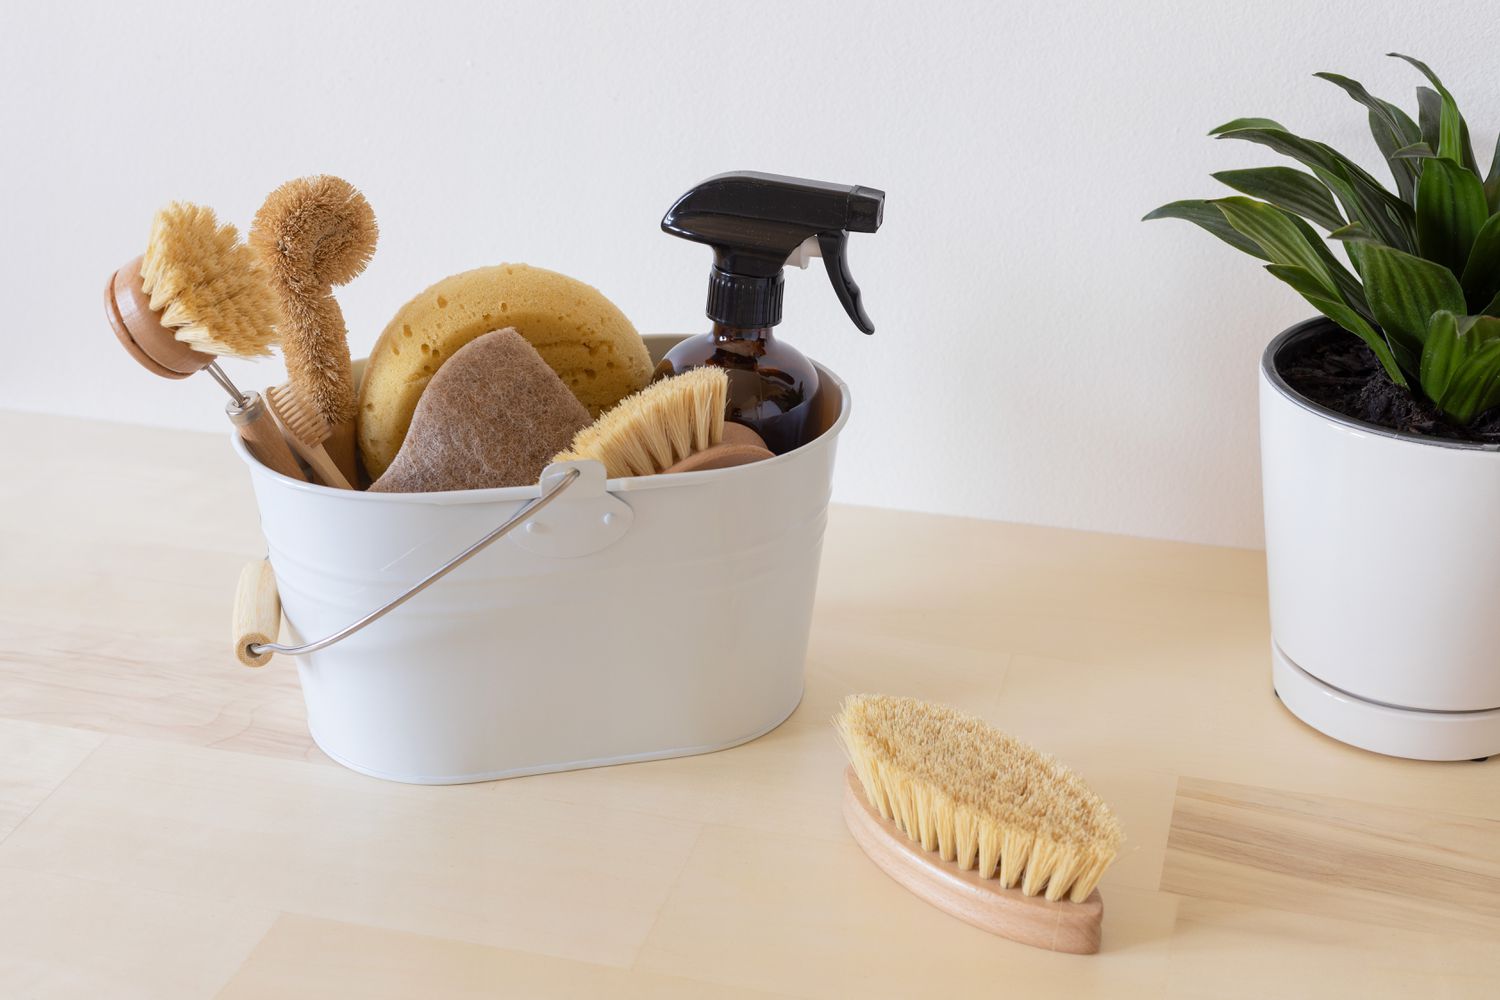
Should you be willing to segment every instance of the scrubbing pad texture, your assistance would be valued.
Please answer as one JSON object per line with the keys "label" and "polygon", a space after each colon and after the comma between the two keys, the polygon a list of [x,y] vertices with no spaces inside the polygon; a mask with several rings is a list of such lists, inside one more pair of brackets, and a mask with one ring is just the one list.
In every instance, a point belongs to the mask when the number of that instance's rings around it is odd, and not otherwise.
{"label": "scrubbing pad texture", "polygon": [[594,417],[647,384],[653,369],[647,346],[624,314],[597,290],[565,275],[521,264],[502,264],[451,275],[418,294],[398,311],[373,347],[360,387],[358,432],[360,452],[368,473],[378,478],[400,448],[427,382],[458,350],[478,336],[506,326],[517,329]]}
{"label": "scrubbing pad texture", "polygon": [[527,341],[512,328],[487,333],[467,343],[443,364],[421,395],[402,446],[388,468],[369,489],[375,492],[426,492],[518,486],[535,483],[551,458],[590,422],[589,413]]}

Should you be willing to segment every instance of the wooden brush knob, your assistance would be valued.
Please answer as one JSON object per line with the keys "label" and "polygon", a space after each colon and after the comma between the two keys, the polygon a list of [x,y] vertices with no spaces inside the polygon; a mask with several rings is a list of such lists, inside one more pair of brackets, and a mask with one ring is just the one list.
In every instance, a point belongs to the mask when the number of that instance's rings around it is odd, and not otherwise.
{"label": "wooden brush knob", "polygon": [[149,371],[162,377],[174,379],[184,378],[202,369],[215,360],[213,355],[198,351],[176,339],[172,331],[160,323],[161,313],[151,309],[149,297],[142,287],[140,269],[143,258],[137,257],[113,273],[105,291],[106,314],[117,337],[130,355]]}
{"label": "wooden brush knob", "polygon": [[663,470],[664,473],[671,473],[729,468],[774,457],[762,438],[754,431],[743,425],[726,421],[720,443],[694,453]]}

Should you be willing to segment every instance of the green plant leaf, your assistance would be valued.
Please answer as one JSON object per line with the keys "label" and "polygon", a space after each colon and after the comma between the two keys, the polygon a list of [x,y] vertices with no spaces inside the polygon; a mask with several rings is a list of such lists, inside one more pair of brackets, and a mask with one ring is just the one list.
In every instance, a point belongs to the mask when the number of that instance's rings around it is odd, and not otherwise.
{"label": "green plant leaf", "polygon": [[1477,234],[1490,214],[1482,184],[1478,177],[1458,164],[1446,159],[1427,162],[1417,188],[1416,211],[1417,247],[1421,256],[1440,264],[1456,274],[1463,273]]}
{"label": "green plant leaf", "polygon": [[1416,88],[1419,114],[1418,118],[1422,141],[1435,151],[1439,141],[1439,123],[1441,114],[1442,100],[1440,95],[1430,88],[1420,86]]}
{"label": "green plant leaf", "polygon": [[1436,155],[1426,141],[1420,141],[1397,149],[1392,155],[1397,158],[1419,160],[1436,158]]}
{"label": "green plant leaf", "polygon": [[1471,148],[1468,152],[1466,165],[1464,151],[1468,146],[1466,125],[1461,116],[1454,98],[1434,72],[1423,61],[1393,51],[1389,56],[1403,60],[1417,68],[1432,84],[1439,96],[1440,106],[1438,117],[1436,149],[1439,157],[1472,167],[1474,161]]}
{"label": "green plant leaf", "polygon": [[1481,312],[1480,314],[1500,317],[1500,292],[1496,296]]}
{"label": "green plant leaf", "polygon": [[1386,189],[1362,168],[1323,143],[1305,139],[1281,129],[1257,127],[1232,128],[1224,125],[1219,137],[1237,139],[1258,143],[1299,161],[1309,168],[1334,193],[1350,219],[1361,221],[1389,244],[1403,250],[1414,250],[1414,217],[1412,207]]}
{"label": "green plant leaf", "polygon": [[1369,127],[1377,146],[1386,160],[1397,186],[1400,197],[1410,201],[1421,169],[1421,164],[1405,162],[1396,156],[1397,151],[1420,142],[1421,134],[1419,127],[1404,111],[1392,104],[1373,96],[1359,82],[1335,73],[1321,72],[1313,75],[1337,85],[1356,101],[1368,109]]}
{"label": "green plant leaf", "polygon": [[1485,315],[1460,317],[1448,311],[1440,311],[1432,317],[1420,363],[1419,380],[1423,391],[1445,415],[1461,424],[1469,424],[1480,414],[1500,404],[1500,318]]}
{"label": "green plant leaf", "polygon": [[1500,212],[1500,137],[1497,137],[1497,141],[1491,164],[1484,181],[1484,189],[1491,212]]}
{"label": "green plant leaf", "polygon": [[1313,229],[1300,218],[1266,203],[1243,197],[1228,197],[1212,202],[1222,213],[1232,227],[1256,243],[1273,263],[1300,267],[1308,271],[1330,296],[1337,296],[1338,290],[1329,261],[1338,266],[1326,249]]}
{"label": "green plant leaf", "polygon": [[1299,217],[1269,204],[1242,197],[1231,197],[1214,201],[1231,226],[1258,244],[1273,263],[1305,269],[1320,285],[1329,299],[1345,303],[1366,319],[1373,319],[1363,288],[1355,277],[1341,264],[1314,230]]}
{"label": "green plant leaf", "polygon": [[1219,136],[1225,133],[1245,129],[1265,129],[1285,131],[1284,126],[1272,119],[1256,117],[1245,117],[1232,120],[1211,130],[1207,135],[1214,136]]}
{"label": "green plant leaf", "polygon": [[1470,311],[1489,312],[1488,305],[1493,302],[1500,293],[1500,212],[1489,218],[1480,229],[1475,239],[1462,275],[1461,282]]}
{"label": "green plant leaf", "polygon": [[1443,310],[1461,314],[1465,308],[1463,291],[1453,274],[1438,264],[1383,246],[1367,244],[1361,246],[1365,292],[1371,311],[1390,342],[1399,362],[1409,370],[1420,355],[1432,315]]}
{"label": "green plant leaf", "polygon": [[1403,387],[1408,387],[1408,381],[1397,362],[1390,347],[1380,333],[1373,328],[1364,316],[1343,301],[1330,298],[1321,282],[1304,268],[1292,265],[1267,264],[1266,270],[1293,288],[1321,313],[1346,330],[1356,335],[1369,346],[1392,381]]}
{"label": "green plant leaf", "polygon": [[1212,175],[1215,179],[1244,194],[1257,198],[1330,229],[1342,228],[1345,223],[1329,190],[1312,175],[1287,167],[1272,166],[1219,172]]}
{"label": "green plant leaf", "polygon": [[1356,221],[1329,232],[1328,239],[1350,243],[1371,243],[1384,246],[1385,244],[1366,228],[1363,223]]}
{"label": "green plant leaf", "polygon": [[1263,260],[1269,259],[1256,243],[1233,228],[1212,202],[1205,200],[1183,200],[1164,205],[1143,217],[1143,221],[1172,218],[1187,221],[1195,224],[1237,249]]}

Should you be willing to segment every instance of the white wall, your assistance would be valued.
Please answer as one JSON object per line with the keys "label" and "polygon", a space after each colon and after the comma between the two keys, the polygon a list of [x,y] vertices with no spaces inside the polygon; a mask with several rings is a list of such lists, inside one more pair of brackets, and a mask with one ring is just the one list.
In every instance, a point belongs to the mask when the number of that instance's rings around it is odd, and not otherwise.
{"label": "white wall", "polygon": [[[220,391],[206,378],[173,384],[146,376],[114,344],[100,312],[101,287],[112,269],[141,250],[152,211],[174,197],[204,202],[244,227],[267,191],[293,175],[333,171],[365,190],[383,226],[377,260],[342,296],[356,353],[366,349],[401,302],[444,274],[502,260],[523,260],[576,275],[603,289],[645,332],[701,329],[708,252],[658,232],[660,214],[690,184],[724,169],[755,168],[880,187],[889,194],[883,231],[852,238],[851,263],[879,332],[867,339],[848,325],[819,268],[789,273],[784,335],[851,382],[857,409],[842,450],[837,496],[844,501],[1240,545],[1260,543],[1253,373],[1266,339],[1310,310],[1236,253],[1180,222],[1138,223],[1159,202],[1215,192],[1209,170],[1271,162],[1254,147],[1205,139],[1207,129],[1236,115],[1266,115],[1369,157],[1361,112],[1313,70],[1340,70],[1409,105],[1416,74],[1380,53],[1399,47],[1429,59],[1461,98],[1487,157],[1500,109],[1493,68],[1500,34],[1490,0],[1185,3],[1165,0],[846,4],[685,1],[635,4],[419,3],[102,4],[84,13],[58,5],[6,3],[0,18],[0,269],[7,301],[0,406],[189,427],[222,428]],[[232,373],[254,386],[279,379],[273,365],[234,364]]]}

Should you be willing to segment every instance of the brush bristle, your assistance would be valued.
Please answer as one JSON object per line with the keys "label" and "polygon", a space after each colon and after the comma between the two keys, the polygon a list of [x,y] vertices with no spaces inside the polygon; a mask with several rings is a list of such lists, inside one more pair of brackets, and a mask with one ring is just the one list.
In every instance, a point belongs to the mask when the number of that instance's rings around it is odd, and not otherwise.
{"label": "brush bristle", "polygon": [[270,194],[257,212],[251,228],[250,241],[267,265],[295,290],[310,294],[326,294],[328,287],[344,285],[360,274],[372,259],[378,240],[378,226],[373,210],[366,199],[351,183],[330,174],[289,180]]}
{"label": "brush bristle", "polygon": [[257,212],[248,239],[266,269],[285,316],[281,340],[289,376],[300,397],[333,427],[355,418],[355,390],[344,318],[330,287],[347,283],[364,270],[375,250],[379,232],[373,211],[363,195],[346,181],[328,174],[288,181],[271,193]]}
{"label": "brush bristle", "polygon": [[986,878],[998,878],[1007,889],[1018,885],[1025,895],[1080,902],[1087,899],[1118,852],[1122,836],[1116,817],[1077,775],[1053,759],[981,721],[945,707],[911,699],[877,695],[855,695],[845,701],[834,723],[871,806],[922,847]]}
{"label": "brush bristle", "polygon": [[282,423],[307,447],[320,445],[330,437],[331,427],[301,396],[290,384],[267,387],[265,394],[266,400]]}
{"label": "brush bristle", "polygon": [[569,449],[556,456],[552,461],[598,460],[604,464],[608,478],[653,475],[696,452],[721,442],[728,389],[728,375],[722,368],[702,367],[659,381],[628,397],[576,435]]}
{"label": "brush bristle", "polygon": [[265,356],[275,341],[281,317],[278,302],[248,245],[242,242],[234,225],[219,222],[211,209],[177,201],[156,213],[141,266],[142,288],[149,295],[151,308],[162,311],[161,325],[173,330],[175,338],[204,353],[244,357]]}

